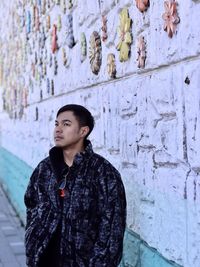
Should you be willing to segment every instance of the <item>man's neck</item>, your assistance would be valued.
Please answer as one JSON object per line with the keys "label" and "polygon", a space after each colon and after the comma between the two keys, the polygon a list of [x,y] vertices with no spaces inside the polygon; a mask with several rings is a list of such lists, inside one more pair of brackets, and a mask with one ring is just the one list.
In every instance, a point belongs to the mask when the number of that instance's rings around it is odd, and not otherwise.
{"label": "man's neck", "polygon": [[76,154],[81,152],[84,151],[84,147],[83,143],[79,144],[74,145],[76,146],[65,148],[63,150],[63,155],[65,163],[70,167],[73,165],[74,157],[75,159]]}

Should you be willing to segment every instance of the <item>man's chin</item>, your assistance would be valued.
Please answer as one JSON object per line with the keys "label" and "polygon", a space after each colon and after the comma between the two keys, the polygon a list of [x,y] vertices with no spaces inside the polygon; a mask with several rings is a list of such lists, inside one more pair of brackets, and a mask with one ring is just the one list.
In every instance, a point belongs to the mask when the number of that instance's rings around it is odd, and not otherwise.
{"label": "man's chin", "polygon": [[56,142],[55,145],[57,147],[63,148],[65,146],[63,144]]}
{"label": "man's chin", "polygon": [[55,146],[59,148],[63,148],[64,149],[70,146],[69,144],[59,142],[55,142]]}

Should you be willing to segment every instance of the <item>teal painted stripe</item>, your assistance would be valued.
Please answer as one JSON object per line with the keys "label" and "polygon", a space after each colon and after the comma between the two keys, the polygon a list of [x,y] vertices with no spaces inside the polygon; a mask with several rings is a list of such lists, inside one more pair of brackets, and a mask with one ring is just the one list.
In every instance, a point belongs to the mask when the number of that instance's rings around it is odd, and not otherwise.
{"label": "teal painted stripe", "polygon": [[124,243],[123,257],[121,263],[119,267],[183,267],[172,261],[165,259],[156,249],[149,247],[147,243],[145,241],[141,240],[140,236],[128,229],[127,229],[125,234]]}
{"label": "teal painted stripe", "polygon": [[0,146],[0,180],[11,202],[18,214],[22,221],[25,222],[25,216],[24,195],[25,191],[31,174],[33,170],[32,168],[23,161],[19,159],[19,158],[8,151],[4,148]]}

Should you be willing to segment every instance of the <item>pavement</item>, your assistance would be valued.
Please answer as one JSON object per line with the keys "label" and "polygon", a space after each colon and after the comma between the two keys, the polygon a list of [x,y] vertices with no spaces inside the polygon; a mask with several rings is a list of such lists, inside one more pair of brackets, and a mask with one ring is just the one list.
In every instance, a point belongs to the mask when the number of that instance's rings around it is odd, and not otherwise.
{"label": "pavement", "polygon": [[25,260],[24,235],[24,228],[21,223],[4,192],[0,184],[0,267],[26,267]]}

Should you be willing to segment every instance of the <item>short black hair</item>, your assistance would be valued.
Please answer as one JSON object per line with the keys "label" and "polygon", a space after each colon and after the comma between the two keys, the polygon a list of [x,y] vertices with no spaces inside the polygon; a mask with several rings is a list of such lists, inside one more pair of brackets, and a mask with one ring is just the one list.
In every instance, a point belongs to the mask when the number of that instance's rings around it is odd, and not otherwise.
{"label": "short black hair", "polygon": [[80,127],[87,126],[89,127],[89,131],[85,138],[86,140],[88,136],[89,136],[92,131],[94,127],[94,118],[90,112],[89,110],[84,107],[80,105],[74,104],[69,104],[60,108],[57,113],[56,117],[58,117],[59,114],[64,112],[67,111],[72,111],[77,120],[78,120],[79,124]]}

